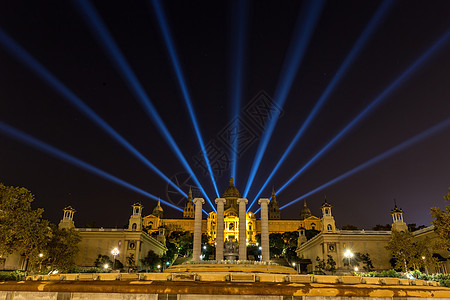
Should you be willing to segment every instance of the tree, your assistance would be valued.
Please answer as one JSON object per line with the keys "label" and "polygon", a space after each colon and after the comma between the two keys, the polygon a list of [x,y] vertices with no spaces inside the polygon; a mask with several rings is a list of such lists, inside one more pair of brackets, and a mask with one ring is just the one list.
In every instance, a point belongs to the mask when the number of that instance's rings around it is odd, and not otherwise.
{"label": "tree", "polygon": [[345,230],[358,230],[358,227],[350,224],[349,224],[342,226],[342,228],[340,229]]}
{"label": "tree", "polygon": [[[432,222],[435,228],[435,233],[439,236],[439,240],[437,245],[438,247],[446,250],[450,248],[450,205],[448,205],[444,211],[438,207],[433,207],[431,210],[431,214],[434,219]],[[444,198],[448,201],[450,200],[450,191]]]}
{"label": "tree", "polygon": [[363,269],[366,271],[372,271],[374,268],[369,254],[367,253],[362,253],[356,252],[352,258],[343,258],[343,265],[346,266],[355,267],[359,267],[359,263],[363,263]]}
{"label": "tree", "polygon": [[399,231],[393,230],[392,233],[391,238],[387,244],[386,249],[390,251],[395,262],[395,269],[400,269],[405,272],[411,268],[416,269],[425,268],[425,263],[430,264],[435,264],[435,259],[427,246],[430,242],[426,239],[424,240],[414,241],[412,234],[408,231]]}
{"label": "tree", "polygon": [[407,224],[408,229],[411,233],[412,232],[425,228],[427,226],[423,225],[417,226],[416,223],[410,223],[412,224]]}
{"label": "tree", "polygon": [[372,229],[372,230],[377,231],[391,231],[392,225],[390,224],[380,225],[382,224],[379,224],[375,225]]}
{"label": "tree", "polygon": [[284,250],[285,250],[291,247],[297,247],[297,243],[299,235],[299,232],[297,231],[293,231],[291,232],[286,232],[282,233],[282,237],[284,241]]}
{"label": "tree", "polygon": [[316,259],[316,264],[315,268],[320,271],[321,271],[325,270],[326,266],[326,264],[325,260],[319,258],[321,257],[317,256]]}
{"label": "tree", "polygon": [[329,271],[333,273],[335,272],[336,268],[336,262],[331,255],[328,255],[326,260],[324,259],[319,259],[321,258],[317,256],[316,259],[317,264],[315,266],[317,270],[322,271]]}
{"label": "tree", "polygon": [[247,248],[247,253],[249,260],[259,260],[260,251],[258,246],[252,245],[254,246],[250,245]]}
{"label": "tree", "polygon": [[166,263],[169,262],[170,265],[174,260],[178,252],[177,247],[174,243],[167,241],[166,242],[166,246],[167,250],[162,257],[161,260]]}
{"label": "tree", "polygon": [[313,237],[320,233],[320,231],[313,229],[309,229],[311,230],[306,230],[305,233],[305,235],[308,241],[309,240],[313,238]]}
{"label": "tree", "polygon": [[98,254],[98,256],[94,263],[94,266],[100,268],[104,268],[106,264],[107,265],[112,268],[113,266],[113,262],[108,255],[106,255]]}
{"label": "tree", "polygon": [[45,255],[46,259],[45,264],[52,269],[57,269],[61,271],[67,271],[75,265],[75,258],[79,250],[78,245],[81,240],[79,232],[72,228],[70,229],[60,229],[55,225],[51,224],[51,236],[45,250]]}
{"label": "tree", "polygon": [[161,263],[161,257],[157,255],[154,251],[150,250],[149,250],[146,256],[142,260],[141,258],[141,262],[146,268],[156,270],[157,265],[160,265]]}
{"label": "tree", "polygon": [[273,257],[278,257],[282,254],[284,243],[284,241],[281,234],[279,233],[273,233],[269,235],[269,244],[270,256]]}
{"label": "tree", "polygon": [[336,269],[336,262],[331,255],[328,255],[327,257],[326,266],[326,270],[332,272],[334,275],[334,273]]}
{"label": "tree", "polygon": [[260,233],[255,235],[256,243],[258,243],[258,245],[261,245],[261,234]]}
{"label": "tree", "polygon": [[35,265],[39,262],[39,254],[45,247],[47,241],[50,234],[50,230],[48,226],[48,221],[42,219],[43,208],[32,209],[31,204],[34,200],[34,196],[30,191],[25,188],[13,187],[9,187],[0,183],[0,242],[0,255],[6,255],[16,251],[24,254],[26,260]]}
{"label": "tree", "polygon": [[368,272],[372,271],[374,268],[374,267],[371,260],[369,253],[365,253],[361,254],[362,253],[356,253],[355,255],[359,258],[357,259],[363,263],[363,269]]}

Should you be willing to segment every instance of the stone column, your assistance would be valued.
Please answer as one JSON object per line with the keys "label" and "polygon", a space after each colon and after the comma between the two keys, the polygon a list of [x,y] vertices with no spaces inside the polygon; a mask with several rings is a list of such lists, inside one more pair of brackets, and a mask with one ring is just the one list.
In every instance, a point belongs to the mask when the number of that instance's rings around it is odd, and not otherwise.
{"label": "stone column", "polygon": [[247,260],[247,254],[246,235],[246,205],[248,202],[248,200],[244,198],[238,198],[237,202],[239,206],[239,260]]}
{"label": "stone column", "polygon": [[203,198],[195,198],[193,201],[195,205],[195,212],[194,227],[193,248],[193,261],[198,261],[200,260],[201,250],[201,246],[202,224],[202,205],[205,202]]}
{"label": "stone column", "polygon": [[268,207],[269,199],[265,198],[260,198],[258,202],[259,205],[260,203],[261,209],[260,211],[261,215],[261,234],[262,260],[267,262],[270,260],[269,243],[269,239],[268,218]]}
{"label": "stone column", "polygon": [[218,198],[214,201],[217,205],[216,232],[216,255],[215,259],[218,260],[223,260],[224,258],[224,206],[226,202],[226,198]]}

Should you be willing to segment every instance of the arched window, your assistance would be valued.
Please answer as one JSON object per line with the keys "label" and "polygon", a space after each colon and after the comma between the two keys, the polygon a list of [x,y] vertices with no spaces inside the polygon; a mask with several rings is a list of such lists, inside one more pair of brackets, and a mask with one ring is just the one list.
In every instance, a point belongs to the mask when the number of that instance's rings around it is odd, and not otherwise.
{"label": "arched window", "polygon": [[325,215],[328,215],[329,213],[328,209],[325,209]]}
{"label": "arched window", "polygon": [[330,231],[332,231],[332,225],[330,224],[327,225],[327,230]]}
{"label": "arched window", "polygon": [[132,231],[136,231],[137,229],[137,225],[138,224],[134,223],[132,225]]}

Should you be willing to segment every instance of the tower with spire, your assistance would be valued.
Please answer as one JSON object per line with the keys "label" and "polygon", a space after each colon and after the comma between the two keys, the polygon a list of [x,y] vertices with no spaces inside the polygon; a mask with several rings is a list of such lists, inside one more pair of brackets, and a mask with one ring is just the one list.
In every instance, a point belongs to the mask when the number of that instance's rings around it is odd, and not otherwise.
{"label": "tower with spire", "polygon": [[336,233],[337,231],[335,223],[335,220],[331,212],[332,205],[331,205],[327,202],[326,195],[322,207],[322,215],[323,213],[322,220],[322,232],[332,233]]}
{"label": "tower with spire", "polygon": [[272,220],[280,220],[280,211],[279,206],[276,199],[276,196],[274,188],[272,190],[272,195],[271,199],[269,203],[269,219]]}
{"label": "tower with spire", "polygon": [[189,190],[188,197],[185,203],[185,206],[183,212],[183,218],[188,219],[194,219],[195,207],[194,203],[193,202],[192,191],[191,187]]}
{"label": "tower with spire", "polygon": [[128,231],[141,231],[143,226],[142,215],[143,206],[141,203],[137,202],[132,205],[132,214],[129,219],[129,224],[127,230]]}

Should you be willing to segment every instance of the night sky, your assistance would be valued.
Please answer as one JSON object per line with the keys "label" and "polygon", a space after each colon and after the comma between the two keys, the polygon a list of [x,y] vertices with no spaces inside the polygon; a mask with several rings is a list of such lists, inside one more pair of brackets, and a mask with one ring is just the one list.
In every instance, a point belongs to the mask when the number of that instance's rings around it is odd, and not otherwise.
{"label": "night sky", "polygon": [[[224,1],[163,1],[163,6],[205,144],[217,150],[210,156],[220,194],[229,185],[230,167],[226,162],[231,152],[223,137],[232,120],[233,87],[236,28],[244,33],[240,119],[250,134],[244,141],[237,163],[236,187],[243,193],[265,125],[249,112],[260,101],[272,102],[287,55],[299,16],[304,8],[302,1],[249,1],[245,25],[239,28],[235,4]],[[190,182],[184,168],[143,109],[90,28],[74,1],[21,1],[0,1],[0,29],[28,52],[168,177],[179,180],[186,193]],[[277,190],[438,40],[450,30],[450,1],[392,1],[389,10],[285,162],[261,195],[269,198],[273,186]],[[183,207],[182,196],[173,194],[164,181],[107,134],[0,44],[0,122],[7,124],[179,207]],[[403,81],[365,118],[291,184],[276,196],[282,206],[376,156],[436,125],[450,119],[450,37],[431,56]],[[444,197],[450,184],[450,125],[442,130],[363,170],[305,198],[314,215],[318,215],[325,195],[332,206],[337,225],[353,224],[370,230],[375,224],[391,223],[390,211],[394,205],[393,198],[405,212],[405,222],[430,225],[430,207],[445,205]],[[0,183],[29,188],[36,196],[35,207],[45,208],[44,218],[58,222],[66,205],[76,208],[75,222],[78,227],[94,220],[100,227],[124,226],[131,212],[131,204],[139,200],[144,206],[144,214],[149,214],[156,204],[154,200],[120,186],[23,143],[0,131]],[[210,178],[198,163],[202,156],[151,2],[143,1],[94,1],[93,4],[193,170],[213,201],[216,197]],[[248,197],[250,202],[274,167],[382,2],[358,1],[326,1],[284,104]],[[281,210],[282,219],[297,219],[304,200]],[[166,217],[181,217],[182,213],[163,204]]]}

